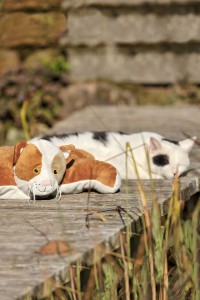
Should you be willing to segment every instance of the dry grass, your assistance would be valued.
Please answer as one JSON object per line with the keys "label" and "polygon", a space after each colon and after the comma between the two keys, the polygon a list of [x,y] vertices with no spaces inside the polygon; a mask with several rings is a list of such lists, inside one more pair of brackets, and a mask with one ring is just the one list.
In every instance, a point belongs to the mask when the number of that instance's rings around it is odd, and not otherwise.
{"label": "dry grass", "polygon": [[[185,207],[180,197],[180,189],[178,176],[173,180],[173,193],[169,202],[168,214],[163,222],[161,216],[160,209],[156,197],[153,197],[153,203],[151,211],[147,208],[146,201],[146,197],[142,182],[138,176],[138,183],[143,203],[144,213],[142,217],[143,227],[143,232],[138,234],[132,230],[131,222],[129,218],[128,202],[127,200],[126,219],[126,231],[121,233],[120,238],[120,248],[118,251],[107,253],[103,246],[95,250],[93,267],[85,268],[79,264],[73,267],[75,271],[70,273],[71,279],[71,283],[63,286],[61,298],[58,294],[59,289],[52,293],[52,297],[47,299],[55,299],[88,300],[92,299],[113,300],[119,299],[130,300],[142,300],[146,299],[151,300],[168,300],[176,298],[178,300],[200,300],[200,270],[199,261],[200,253],[199,249],[200,243],[199,219],[200,213],[200,204],[197,199],[193,201],[190,200]],[[137,174],[137,166],[133,155],[131,156]],[[129,143],[126,151],[131,151]],[[153,180],[152,182],[152,193],[154,193]],[[127,189],[129,183],[127,180]]]}

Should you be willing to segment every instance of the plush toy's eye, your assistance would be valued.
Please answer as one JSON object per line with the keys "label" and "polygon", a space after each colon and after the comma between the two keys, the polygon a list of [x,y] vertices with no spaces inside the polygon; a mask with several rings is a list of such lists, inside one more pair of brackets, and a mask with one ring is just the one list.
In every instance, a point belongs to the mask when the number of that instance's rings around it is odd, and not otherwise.
{"label": "plush toy's eye", "polygon": [[39,173],[39,169],[38,168],[34,168],[34,172],[35,174]]}
{"label": "plush toy's eye", "polygon": [[53,174],[58,174],[58,172],[55,168],[53,172],[55,173]]}

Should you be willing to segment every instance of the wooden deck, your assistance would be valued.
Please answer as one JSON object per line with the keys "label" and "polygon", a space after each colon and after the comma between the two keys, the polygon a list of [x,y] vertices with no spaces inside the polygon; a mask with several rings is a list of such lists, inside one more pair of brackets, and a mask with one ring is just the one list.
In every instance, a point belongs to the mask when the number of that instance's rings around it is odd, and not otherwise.
{"label": "wooden deck", "polygon": [[[112,195],[104,195],[93,193],[84,193],[77,195],[65,195],[59,203],[52,200],[38,201],[36,206],[28,205],[25,200],[0,201],[0,208],[1,213],[0,224],[0,300],[21,299],[29,299],[28,296],[35,295],[38,299],[46,295],[49,290],[49,278],[53,278],[50,285],[57,286],[69,280],[69,266],[77,261],[85,263],[93,263],[93,249],[103,243],[107,251],[119,248],[119,232],[125,227],[126,217],[125,213],[121,210],[121,217],[117,209],[119,207],[126,209],[128,204],[130,221],[135,230],[141,230],[140,217],[143,212],[140,195],[136,181],[130,181],[127,188],[124,182],[119,193]],[[77,112],[64,122],[57,125],[54,130],[60,132],[66,131],[101,130],[123,130],[129,132],[134,132],[144,130],[153,130],[165,135],[169,138],[179,139],[184,137],[184,132],[190,135],[198,135],[200,126],[199,113],[198,108],[188,107],[183,109],[167,108],[162,109],[149,107],[145,109],[125,107],[93,107]],[[193,195],[200,191],[200,148],[195,146],[192,155],[192,166],[194,170],[181,180],[182,199],[186,201]],[[75,250],[67,254],[42,255],[37,252],[40,247],[53,240],[60,240],[65,241]],[[172,192],[172,186],[170,180],[155,180],[156,194],[163,214],[167,213],[167,202]],[[143,184],[148,196],[148,204],[150,208],[152,201],[152,193],[149,181],[144,181]],[[89,229],[86,225],[86,216],[89,211]],[[99,216],[98,212],[105,218],[104,222]],[[158,115],[158,121],[154,117]]]}

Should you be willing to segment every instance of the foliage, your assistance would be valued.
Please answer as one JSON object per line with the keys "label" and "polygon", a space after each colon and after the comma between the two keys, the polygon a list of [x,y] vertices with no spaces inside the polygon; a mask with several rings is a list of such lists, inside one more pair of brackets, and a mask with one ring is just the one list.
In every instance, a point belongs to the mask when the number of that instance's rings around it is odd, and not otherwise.
{"label": "foliage", "polygon": [[58,75],[59,75],[65,72],[69,71],[69,64],[67,63],[65,58],[61,55],[59,56],[58,56],[49,63],[47,64],[45,64],[46,69],[47,68],[54,73]]}
{"label": "foliage", "polygon": [[[61,112],[62,102],[59,96],[59,91],[63,86],[67,86],[69,83],[67,75],[61,72],[62,70],[60,65],[58,74],[48,68],[42,67],[34,71],[30,71],[26,69],[21,69],[11,72],[0,78],[0,100],[1,104],[0,117],[0,144],[9,143],[9,140],[8,136],[10,131],[14,130],[21,131],[21,135],[14,136],[11,142],[14,143],[16,139],[20,139],[24,138],[22,128],[22,119],[28,123],[28,127],[25,132],[29,131],[31,136],[38,134],[50,127],[61,118]],[[25,101],[26,105],[26,110],[21,110]]]}

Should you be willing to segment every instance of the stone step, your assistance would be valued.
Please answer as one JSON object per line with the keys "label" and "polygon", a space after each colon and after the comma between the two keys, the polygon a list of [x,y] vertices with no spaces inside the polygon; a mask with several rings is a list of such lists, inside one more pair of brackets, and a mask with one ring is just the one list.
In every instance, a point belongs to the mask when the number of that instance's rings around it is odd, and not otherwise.
{"label": "stone step", "polygon": [[68,17],[68,27],[69,31],[63,42],[64,44],[77,45],[85,45],[92,46],[101,44],[124,43],[136,44],[141,43],[147,44],[150,43],[163,43],[161,42],[177,43],[200,42],[200,18],[198,14],[189,13],[189,14],[164,14],[159,15],[159,14],[148,13],[144,15],[133,11],[123,13],[123,11],[116,17],[109,14],[105,11],[94,9],[86,9],[73,12],[71,12]]}
{"label": "stone step", "polygon": [[161,5],[178,4],[185,4],[200,3],[200,0],[63,0],[62,4],[63,6],[63,8],[70,9],[68,8],[73,8],[89,6],[94,5],[103,6],[107,5],[112,6],[122,6],[120,5],[126,6],[130,6],[130,5],[134,6],[148,4],[156,5],[157,4]]}
{"label": "stone step", "polygon": [[107,79],[116,82],[152,84],[167,84],[179,82],[200,83],[200,75],[199,71],[200,67],[200,53],[189,53],[177,54],[169,51],[165,52],[158,52],[154,51],[132,54],[127,51],[123,51],[119,48],[113,47],[102,47],[100,48],[95,48],[91,49],[87,48],[75,48],[69,49],[69,56],[71,75],[72,80],[77,81],[93,79]]}

